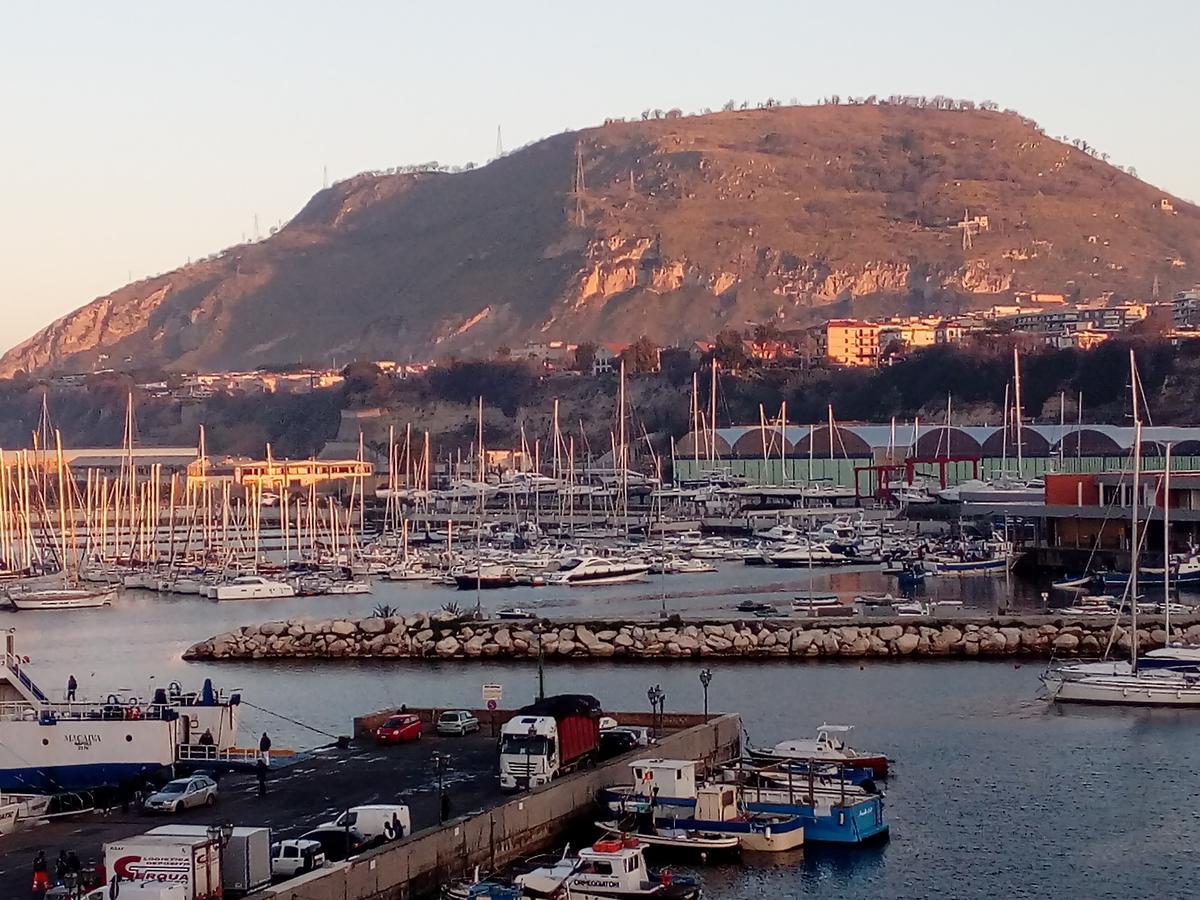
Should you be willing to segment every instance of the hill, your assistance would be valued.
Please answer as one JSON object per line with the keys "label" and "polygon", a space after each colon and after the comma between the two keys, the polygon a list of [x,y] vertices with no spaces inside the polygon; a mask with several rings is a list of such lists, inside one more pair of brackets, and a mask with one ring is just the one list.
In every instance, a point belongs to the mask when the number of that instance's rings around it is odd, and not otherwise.
{"label": "hill", "polygon": [[[1046,136],[1031,122],[1011,113],[888,105],[828,105],[772,108],[627,122],[556,135],[472,171],[359,175],[320,192],[278,234],[117,290],[56,321],[0,358],[0,372],[87,368],[106,358],[129,366],[213,369],[336,357],[415,359],[485,354],[539,337],[624,342],[642,334],[668,344],[761,320],[793,326],[858,311],[953,311],[1024,290],[1145,298],[1156,275],[1163,293],[1192,284],[1200,257],[1200,211],[1081,150]],[[966,211],[989,219],[966,250],[957,223]],[[584,184],[574,191],[578,149]]]}

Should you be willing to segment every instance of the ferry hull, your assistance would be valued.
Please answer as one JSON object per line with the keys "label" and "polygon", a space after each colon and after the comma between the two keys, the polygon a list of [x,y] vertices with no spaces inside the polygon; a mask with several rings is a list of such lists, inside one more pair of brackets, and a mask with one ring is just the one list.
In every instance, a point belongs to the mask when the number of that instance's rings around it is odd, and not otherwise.
{"label": "ferry hull", "polygon": [[34,767],[0,769],[0,791],[50,793],[82,791],[137,782],[167,767],[160,761],[82,764],[34,768]]}

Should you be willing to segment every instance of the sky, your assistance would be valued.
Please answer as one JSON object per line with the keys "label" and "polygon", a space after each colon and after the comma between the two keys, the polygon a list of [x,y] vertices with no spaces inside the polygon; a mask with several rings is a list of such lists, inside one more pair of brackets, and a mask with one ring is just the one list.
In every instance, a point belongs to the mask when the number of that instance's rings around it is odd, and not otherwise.
{"label": "sky", "polygon": [[656,107],[698,111],[733,99],[813,102],[827,95],[922,94],[995,101],[1038,120],[1050,136],[1080,137],[1171,194],[1200,201],[1200,106],[1194,41],[1200,32],[1200,4],[1190,0],[1039,0],[780,2],[688,0],[410,3],[213,0],[192,4],[92,0],[10,3],[0,22],[0,345],[12,346],[55,318],[134,279],[154,275],[239,242],[291,217],[322,184],[368,170],[426,161],[482,163],[494,155],[498,125],[507,150],[557,132]]}

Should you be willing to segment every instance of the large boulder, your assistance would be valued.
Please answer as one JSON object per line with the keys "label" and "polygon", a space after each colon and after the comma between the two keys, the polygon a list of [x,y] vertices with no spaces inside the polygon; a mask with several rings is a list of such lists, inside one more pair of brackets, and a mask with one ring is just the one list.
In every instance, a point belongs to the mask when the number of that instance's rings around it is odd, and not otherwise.
{"label": "large boulder", "polygon": [[359,625],[359,629],[362,633],[367,634],[374,635],[383,633],[388,630],[388,623],[384,618],[378,617],[370,617],[360,621]]}
{"label": "large boulder", "polygon": [[914,652],[922,639],[918,634],[901,634],[895,641],[895,647],[897,652],[902,655],[908,655]]}
{"label": "large boulder", "polygon": [[1064,633],[1055,638],[1053,645],[1056,651],[1073,652],[1078,648],[1081,640],[1076,635],[1068,633]]}
{"label": "large boulder", "polygon": [[879,626],[875,631],[876,636],[883,641],[893,641],[899,638],[904,632],[903,626],[898,625]]}
{"label": "large boulder", "polygon": [[459,641],[453,636],[448,636],[436,642],[435,647],[435,651],[439,657],[446,658],[451,657],[458,653],[460,646]]}
{"label": "large boulder", "polygon": [[334,620],[330,625],[328,632],[339,636],[347,636],[353,634],[357,629],[355,623],[345,620]]}

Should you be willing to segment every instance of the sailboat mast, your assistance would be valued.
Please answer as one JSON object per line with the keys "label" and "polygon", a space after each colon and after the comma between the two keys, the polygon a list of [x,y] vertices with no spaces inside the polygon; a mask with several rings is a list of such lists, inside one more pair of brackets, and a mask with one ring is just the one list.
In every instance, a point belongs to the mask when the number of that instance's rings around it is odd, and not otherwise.
{"label": "sailboat mast", "polygon": [[1018,350],[1014,347],[1013,355],[1014,359],[1014,423],[1018,478],[1023,477],[1023,446],[1021,430],[1022,426],[1022,411],[1019,354]]}
{"label": "sailboat mast", "polygon": [[1164,551],[1164,630],[1167,636],[1166,643],[1170,645],[1170,616],[1171,598],[1170,587],[1171,583],[1170,572],[1171,563],[1170,542],[1170,497],[1171,443],[1167,442],[1165,449],[1165,466],[1163,482],[1163,533]]}
{"label": "sailboat mast", "polygon": [[1141,422],[1135,419],[1134,464],[1132,487],[1131,563],[1130,587],[1131,605],[1130,647],[1132,672],[1137,672],[1138,647],[1137,626],[1139,554],[1139,502],[1141,471]]}

